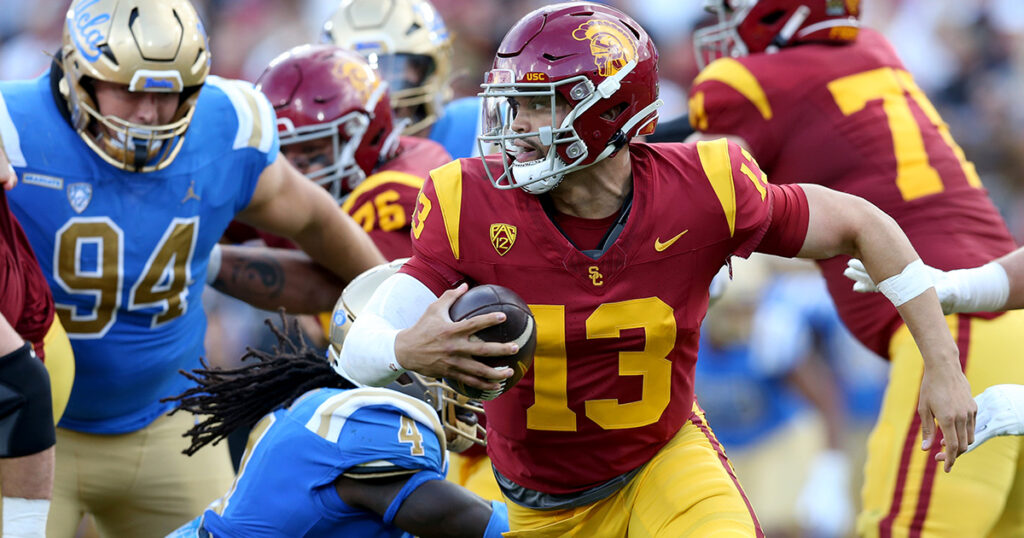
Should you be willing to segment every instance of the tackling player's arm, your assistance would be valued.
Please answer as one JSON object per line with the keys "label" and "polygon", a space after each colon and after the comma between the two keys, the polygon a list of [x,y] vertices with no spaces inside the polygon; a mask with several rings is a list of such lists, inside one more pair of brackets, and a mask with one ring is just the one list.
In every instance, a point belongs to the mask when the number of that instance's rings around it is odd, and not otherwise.
{"label": "tackling player's arm", "polygon": [[[507,515],[500,506],[490,503],[456,484],[442,480],[428,480],[409,493],[394,516],[392,523],[410,534],[426,538],[435,537],[497,537],[508,530]],[[334,483],[337,493],[345,503],[353,507],[362,508],[384,516],[409,479],[409,475],[395,477],[372,479],[357,479],[341,476]]]}
{"label": "tackling player's arm", "polygon": [[[212,254],[207,281],[217,290],[265,310],[273,310],[282,307],[292,314],[314,314],[332,310],[335,300],[340,294],[345,282],[322,266],[315,263],[302,251],[287,249],[220,244],[215,247],[216,254]],[[215,257],[219,257],[219,266],[215,266]]]}
{"label": "tackling player's arm", "polygon": [[843,254],[860,258],[871,276],[881,283],[907,325],[921,351],[925,364],[918,409],[921,419],[923,440],[922,449],[928,450],[934,441],[936,419],[945,437],[945,470],[949,472],[957,455],[962,454],[973,440],[976,406],[971,396],[969,385],[960,368],[958,350],[945,321],[935,290],[910,242],[893,219],[866,200],[815,185],[800,185],[806,196],[809,215],[806,237],[799,252],[798,257],[821,259]]}
{"label": "tackling player's arm", "polygon": [[347,215],[342,212],[328,192],[306,178],[280,155],[261,174],[249,205],[237,215],[239,220],[294,241],[318,263],[327,268],[344,280],[349,281],[362,272],[386,261],[364,231]]}
{"label": "tackling player's arm", "polygon": [[[979,267],[944,271],[926,266],[933,280],[945,313],[968,312],[987,312],[1009,310],[1024,308],[1024,248],[1012,252],[994,261]],[[860,260],[853,259],[848,262],[849,268],[843,273],[854,282],[853,290],[860,292],[877,292],[878,288]]]}

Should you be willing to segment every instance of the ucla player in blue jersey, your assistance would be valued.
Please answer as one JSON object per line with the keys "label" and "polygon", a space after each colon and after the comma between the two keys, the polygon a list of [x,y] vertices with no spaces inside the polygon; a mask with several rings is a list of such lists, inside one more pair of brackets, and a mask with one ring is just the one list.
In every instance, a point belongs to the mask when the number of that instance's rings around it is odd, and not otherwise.
{"label": "ucla player in blue jersey", "polygon": [[335,371],[339,346],[360,307],[380,282],[397,271],[404,259],[366,272],[348,286],[332,314],[331,343],[327,358],[306,346],[295,324],[283,331],[271,326],[279,342],[273,353],[249,351],[256,362],[231,371],[203,369],[189,374],[200,385],[172,399],[203,420],[192,429],[190,452],[222,440],[237,427],[254,425],[235,484],[201,516],[171,534],[175,537],[220,536],[257,537],[312,537],[329,536],[398,537],[407,532],[423,537],[497,537],[508,530],[506,507],[499,501],[488,502],[445,480],[447,449],[458,451],[477,441],[477,428],[471,405],[444,385],[415,375],[398,391],[385,388],[361,388]]}
{"label": "ucla player in blue jersey", "polygon": [[403,134],[428,138],[441,144],[454,159],[480,155],[476,140],[480,133],[482,115],[480,97],[467,97],[450,101],[452,93],[450,86],[452,55],[452,40],[443,20],[428,0],[342,0],[333,14],[324,24],[324,38],[337,45],[356,50],[365,56],[387,82],[391,90],[392,107],[397,117],[410,122]]}
{"label": "ucla player in blue jersey", "polygon": [[49,72],[34,80],[0,83],[0,133],[5,151],[22,183],[10,194],[11,207],[22,224],[54,294],[57,312],[71,340],[77,363],[73,392],[58,429],[56,476],[48,530],[50,536],[71,536],[82,513],[93,513],[100,533],[107,536],[160,536],[191,517],[229,485],[232,473],[226,450],[203,450],[190,460],[180,455],[181,433],[191,425],[187,417],[162,417],[171,405],[158,401],[190,386],[176,371],[199,364],[206,322],[199,300],[215,244],[234,217],[296,241],[312,258],[345,280],[384,260],[363,232],[338,210],[332,198],[279,157],[274,115],[269,103],[247,83],[208,76],[210,56],[204,28],[188,0],[74,0],[67,13],[62,47]]}

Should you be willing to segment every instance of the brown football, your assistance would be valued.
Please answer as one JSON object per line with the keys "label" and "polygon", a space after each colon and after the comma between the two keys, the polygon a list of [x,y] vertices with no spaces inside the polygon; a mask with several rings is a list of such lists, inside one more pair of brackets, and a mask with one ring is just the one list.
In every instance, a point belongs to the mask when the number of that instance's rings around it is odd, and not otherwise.
{"label": "brown football", "polygon": [[482,329],[470,337],[489,342],[518,342],[520,351],[513,355],[494,357],[473,357],[494,368],[511,367],[515,374],[505,380],[500,391],[494,392],[487,392],[465,385],[457,380],[444,379],[454,390],[472,399],[485,400],[493,399],[505,392],[517,383],[531,366],[536,346],[536,325],[530,309],[523,299],[510,289],[497,285],[488,284],[474,287],[470,289],[456,300],[449,309],[450,318],[455,322],[483,314],[495,312],[502,312],[506,314],[506,320],[500,324]]}

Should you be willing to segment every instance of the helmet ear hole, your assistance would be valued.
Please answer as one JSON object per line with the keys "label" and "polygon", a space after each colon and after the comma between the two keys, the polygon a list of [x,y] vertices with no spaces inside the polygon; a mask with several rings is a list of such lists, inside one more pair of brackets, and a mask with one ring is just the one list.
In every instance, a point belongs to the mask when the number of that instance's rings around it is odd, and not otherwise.
{"label": "helmet ear hole", "polygon": [[628,103],[623,102],[616,105],[610,108],[601,114],[601,118],[611,122],[615,122],[619,117],[626,109],[628,107]]}

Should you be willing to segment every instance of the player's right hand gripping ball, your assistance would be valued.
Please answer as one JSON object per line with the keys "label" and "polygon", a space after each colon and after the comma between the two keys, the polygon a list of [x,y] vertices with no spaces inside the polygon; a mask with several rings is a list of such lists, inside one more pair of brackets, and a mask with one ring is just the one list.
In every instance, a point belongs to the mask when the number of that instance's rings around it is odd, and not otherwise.
{"label": "player's right hand gripping ball", "polygon": [[474,287],[470,289],[456,300],[449,309],[449,316],[454,322],[480,315],[495,312],[502,312],[506,314],[506,320],[499,324],[479,330],[470,337],[489,342],[516,342],[519,346],[519,351],[514,355],[491,357],[474,356],[475,359],[497,369],[512,368],[515,374],[505,379],[499,391],[486,391],[464,385],[462,382],[446,378],[445,382],[456,391],[472,399],[481,400],[492,400],[507,391],[521,379],[532,364],[536,345],[536,324],[531,312],[524,300],[511,290],[501,286],[488,284]]}

